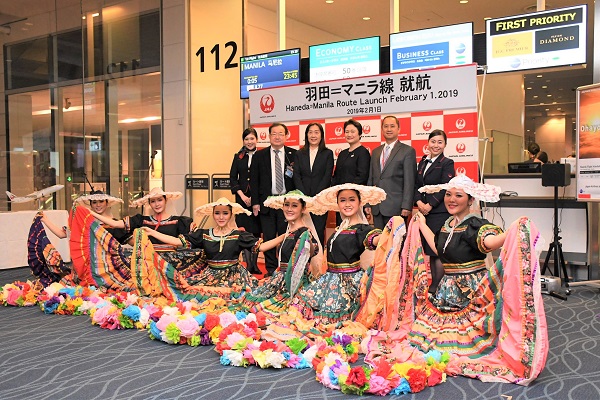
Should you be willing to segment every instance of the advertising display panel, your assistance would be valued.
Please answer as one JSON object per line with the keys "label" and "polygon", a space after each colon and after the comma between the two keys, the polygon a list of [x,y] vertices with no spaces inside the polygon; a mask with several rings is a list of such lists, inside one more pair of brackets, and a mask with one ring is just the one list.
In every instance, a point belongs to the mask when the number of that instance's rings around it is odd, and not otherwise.
{"label": "advertising display panel", "polygon": [[577,191],[577,199],[584,201],[600,201],[600,146],[598,145],[600,136],[600,84],[585,86],[577,89],[577,148],[576,169]]}

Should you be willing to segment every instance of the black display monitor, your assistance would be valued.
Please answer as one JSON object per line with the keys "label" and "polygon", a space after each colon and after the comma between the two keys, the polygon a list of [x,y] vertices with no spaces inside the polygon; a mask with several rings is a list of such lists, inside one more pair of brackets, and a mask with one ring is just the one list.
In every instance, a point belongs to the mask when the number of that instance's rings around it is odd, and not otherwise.
{"label": "black display monitor", "polygon": [[538,162],[523,162],[519,163],[508,163],[508,173],[541,173],[541,168],[542,164]]}

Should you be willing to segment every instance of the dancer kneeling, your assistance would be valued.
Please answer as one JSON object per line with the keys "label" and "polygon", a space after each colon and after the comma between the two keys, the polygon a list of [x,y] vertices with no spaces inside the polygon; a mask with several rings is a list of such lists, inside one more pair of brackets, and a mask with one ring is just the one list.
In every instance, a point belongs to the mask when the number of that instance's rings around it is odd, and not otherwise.
{"label": "dancer kneeling", "polygon": [[[267,242],[263,242],[248,232],[238,230],[233,215],[240,213],[251,213],[237,203],[230,202],[227,198],[221,198],[216,201],[199,207],[194,211],[198,215],[212,215],[217,227],[208,229],[198,229],[188,234],[181,235],[177,238],[163,234],[147,227],[143,228],[144,232],[166,244],[191,248],[199,248],[205,251],[207,267],[195,275],[186,278],[187,284],[180,289],[181,293],[175,296],[180,299],[195,298],[199,301],[203,301],[209,298],[218,297],[228,300],[238,298],[256,287],[258,282],[239,262],[239,257],[242,250],[248,249],[254,252],[271,250],[284,240],[285,235],[281,235]],[[174,272],[167,272],[168,276]]]}
{"label": "dancer kneeling", "polygon": [[326,249],[327,271],[315,281],[305,286],[298,293],[292,300],[292,307],[296,307],[304,317],[314,321],[316,325],[320,324],[325,325],[351,319],[359,307],[360,295],[360,285],[364,272],[361,266],[361,254],[367,249],[373,250],[377,245],[381,231],[369,225],[362,210],[364,204],[377,204],[385,199],[386,193],[380,188],[347,183],[323,190],[316,197],[317,203],[326,209],[340,212],[343,221],[334,234],[328,240]]}
{"label": "dancer kneeling", "polygon": [[310,213],[322,214],[313,197],[305,196],[302,192],[295,190],[283,195],[268,197],[263,205],[275,209],[282,209],[288,224],[287,230],[283,240],[277,251],[278,259],[278,267],[275,273],[245,297],[244,304],[250,311],[255,313],[262,311],[269,315],[274,316],[286,311],[290,301],[298,289],[302,287],[308,283],[310,275],[318,275],[322,262],[322,249],[311,218]]}
{"label": "dancer kneeling", "polygon": [[[448,367],[454,373],[489,381],[511,382],[526,385],[536,378],[544,367],[548,350],[548,337],[541,293],[539,262],[536,252],[541,236],[532,221],[523,217],[514,222],[506,232],[469,210],[475,200],[495,202],[499,199],[500,187],[476,183],[464,175],[460,175],[443,184],[425,186],[418,190],[430,193],[446,189],[444,200],[451,217],[446,221],[437,236],[431,232],[420,213],[416,214],[403,249],[400,280],[392,283],[398,288],[398,303],[387,308],[387,313],[396,315],[397,325],[393,331],[380,332],[370,337],[366,361],[372,363],[377,357],[388,354],[400,355],[408,346],[417,347],[422,351],[437,350],[450,352],[454,357]],[[419,230],[443,263],[445,274],[434,294],[427,292],[430,281],[423,253]],[[488,253],[502,246],[496,263],[486,262]]]}

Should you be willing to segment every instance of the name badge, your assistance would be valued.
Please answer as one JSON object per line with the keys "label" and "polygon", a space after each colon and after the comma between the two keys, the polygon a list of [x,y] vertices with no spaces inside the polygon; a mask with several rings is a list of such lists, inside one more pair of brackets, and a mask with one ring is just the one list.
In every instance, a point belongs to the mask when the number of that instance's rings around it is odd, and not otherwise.
{"label": "name badge", "polygon": [[286,166],[285,176],[289,178],[293,178],[293,169],[290,165]]}

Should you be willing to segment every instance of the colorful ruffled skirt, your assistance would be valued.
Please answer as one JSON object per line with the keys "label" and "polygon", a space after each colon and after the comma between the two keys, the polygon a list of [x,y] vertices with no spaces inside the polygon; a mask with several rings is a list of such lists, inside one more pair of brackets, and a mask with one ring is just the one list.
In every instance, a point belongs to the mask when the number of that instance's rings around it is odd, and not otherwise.
{"label": "colorful ruffled skirt", "polygon": [[[487,381],[511,382],[526,385],[535,379],[544,368],[548,350],[547,328],[541,292],[539,260],[535,251],[541,236],[529,218],[523,217],[511,225],[497,262],[473,278],[479,279],[469,302],[462,309],[453,311],[442,311],[435,304],[448,304],[440,299],[434,299],[428,294],[429,278],[420,240],[418,223],[413,223],[402,253],[402,260],[407,262],[398,265],[399,272],[396,282],[398,289],[397,300],[385,304],[383,312],[393,316],[395,330],[381,331],[368,340],[368,351],[366,360],[372,362],[382,354],[399,354],[408,346],[416,347],[423,351],[434,349],[453,353],[458,356],[452,366],[463,375]],[[376,325],[370,328],[381,328]]]}

